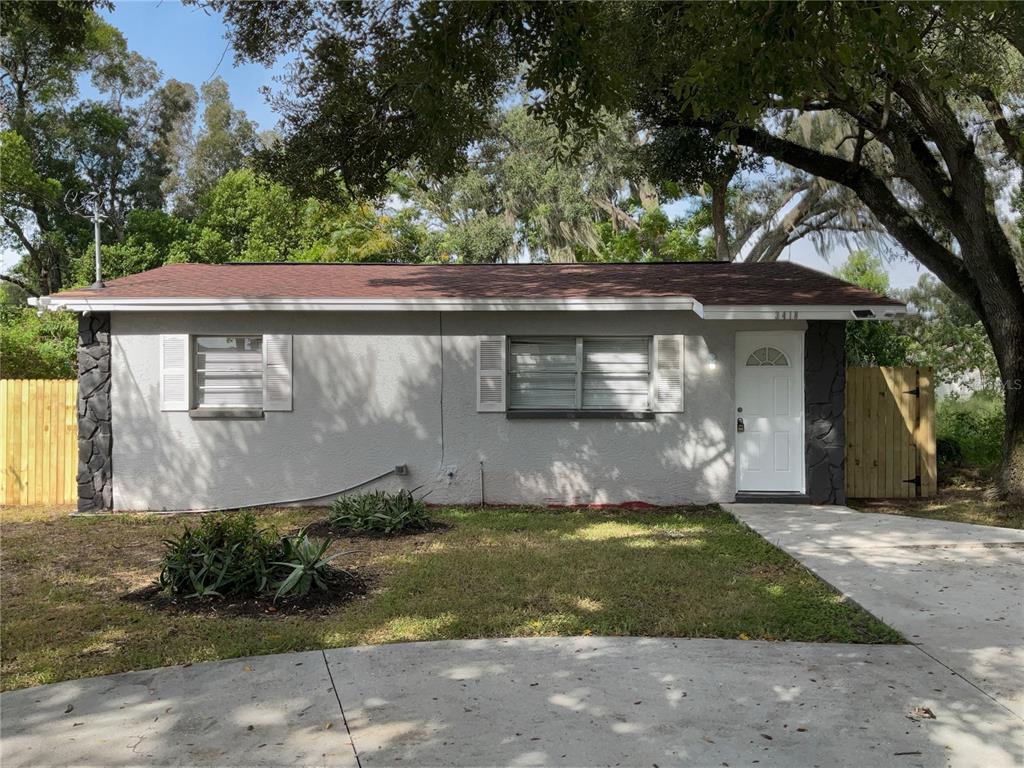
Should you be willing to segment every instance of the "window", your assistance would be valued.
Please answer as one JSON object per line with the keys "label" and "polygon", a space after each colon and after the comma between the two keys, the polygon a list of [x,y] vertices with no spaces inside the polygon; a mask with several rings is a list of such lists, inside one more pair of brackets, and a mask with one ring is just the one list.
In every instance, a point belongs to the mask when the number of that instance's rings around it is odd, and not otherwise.
{"label": "window", "polygon": [[651,337],[553,337],[515,337],[509,341],[509,408],[513,410],[592,410],[636,412],[651,410]]}
{"label": "window", "polygon": [[256,409],[263,408],[263,338],[259,336],[195,336],[194,341],[194,368],[195,384],[194,395],[195,405],[199,408]]}
{"label": "window", "polygon": [[750,354],[746,362],[746,366],[756,367],[763,366],[789,366],[788,360],[784,353],[779,350],[772,347],[763,347],[755,350]]}
{"label": "window", "polygon": [[266,411],[292,411],[292,336],[288,334],[214,336],[194,336],[184,333],[170,333],[159,336],[159,359],[160,363],[159,394],[161,411],[188,411],[195,418],[261,418]]}

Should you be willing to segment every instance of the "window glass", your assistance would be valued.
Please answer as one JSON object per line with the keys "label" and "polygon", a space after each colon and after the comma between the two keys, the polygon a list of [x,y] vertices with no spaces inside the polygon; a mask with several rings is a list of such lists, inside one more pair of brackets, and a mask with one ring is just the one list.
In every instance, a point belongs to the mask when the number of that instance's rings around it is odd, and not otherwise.
{"label": "window glass", "polygon": [[509,365],[509,407],[528,409],[572,409],[576,407],[576,398],[578,367],[575,337],[532,337],[513,339],[510,344]]}
{"label": "window glass", "polygon": [[583,337],[583,373],[582,408],[609,410],[641,411],[649,409],[650,375],[650,339],[642,337],[626,338],[591,338]]}
{"label": "window glass", "polygon": [[261,336],[197,336],[194,341],[195,399],[197,407],[240,408],[260,408],[263,404],[263,356]]}
{"label": "window glass", "polygon": [[762,347],[753,351],[748,358],[745,366],[789,366],[788,360],[784,353],[777,349],[772,347]]}
{"label": "window glass", "polygon": [[586,409],[624,411],[641,411],[650,409],[650,337],[521,337],[511,339],[509,349],[509,407],[513,409],[534,410]]}

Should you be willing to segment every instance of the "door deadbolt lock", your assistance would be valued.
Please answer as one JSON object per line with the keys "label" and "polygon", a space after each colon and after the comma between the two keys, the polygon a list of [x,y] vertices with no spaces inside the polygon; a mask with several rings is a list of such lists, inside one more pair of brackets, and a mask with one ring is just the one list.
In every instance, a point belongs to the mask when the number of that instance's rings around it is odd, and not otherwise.
{"label": "door deadbolt lock", "polygon": [[745,431],[745,427],[743,417],[737,419],[737,432],[741,433]]}

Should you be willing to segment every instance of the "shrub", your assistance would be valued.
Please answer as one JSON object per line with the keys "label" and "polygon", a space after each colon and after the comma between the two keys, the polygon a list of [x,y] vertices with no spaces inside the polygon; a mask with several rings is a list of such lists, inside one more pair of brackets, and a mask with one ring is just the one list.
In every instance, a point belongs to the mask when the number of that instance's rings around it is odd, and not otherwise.
{"label": "shrub", "polygon": [[411,491],[402,490],[397,493],[391,494],[379,491],[341,497],[332,504],[329,521],[332,526],[351,529],[355,531],[370,531],[390,534],[411,528],[425,529],[430,522],[426,506],[422,500],[415,498]]}
{"label": "shrub", "polygon": [[959,467],[963,465],[964,461],[963,449],[959,441],[954,438],[948,437],[938,437],[936,443],[937,461],[940,466],[947,467]]}
{"label": "shrub", "polygon": [[998,464],[1001,459],[1004,419],[1003,402],[997,397],[980,393],[965,400],[947,399],[940,402],[937,411],[937,448],[940,462],[948,466],[973,466],[987,469]]}
{"label": "shrub", "polygon": [[335,557],[324,557],[329,543],[309,539],[304,532],[282,538],[274,528],[261,528],[253,512],[202,516],[196,528],[186,527],[180,536],[165,540],[159,584],[173,594],[189,597],[230,596],[258,596],[276,590],[276,598],[293,593],[305,595],[313,586],[326,590],[325,577],[327,566]]}
{"label": "shrub", "polygon": [[70,313],[47,313],[40,317],[33,308],[2,306],[0,310],[0,357],[3,361],[3,378],[73,379],[77,376],[76,354],[77,332],[77,318]]}
{"label": "shrub", "polygon": [[301,531],[297,536],[282,538],[282,560],[274,563],[288,574],[274,583],[277,587],[276,598],[293,593],[300,595],[307,595],[313,585],[324,591],[328,589],[325,579],[328,564],[345,552],[325,557],[331,541],[310,539]]}

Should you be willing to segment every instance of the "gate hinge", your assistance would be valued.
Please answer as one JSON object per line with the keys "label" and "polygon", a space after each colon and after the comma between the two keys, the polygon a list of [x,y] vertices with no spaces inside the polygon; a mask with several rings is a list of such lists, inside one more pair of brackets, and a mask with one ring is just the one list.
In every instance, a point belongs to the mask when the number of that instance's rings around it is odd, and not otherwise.
{"label": "gate hinge", "polygon": [[910,390],[904,392],[904,394],[908,394],[912,395],[916,397],[920,397],[920,387],[918,386]]}
{"label": "gate hinge", "polygon": [[904,480],[903,483],[912,484],[917,488],[920,488],[922,484],[921,477],[920,475],[917,475],[913,478]]}

